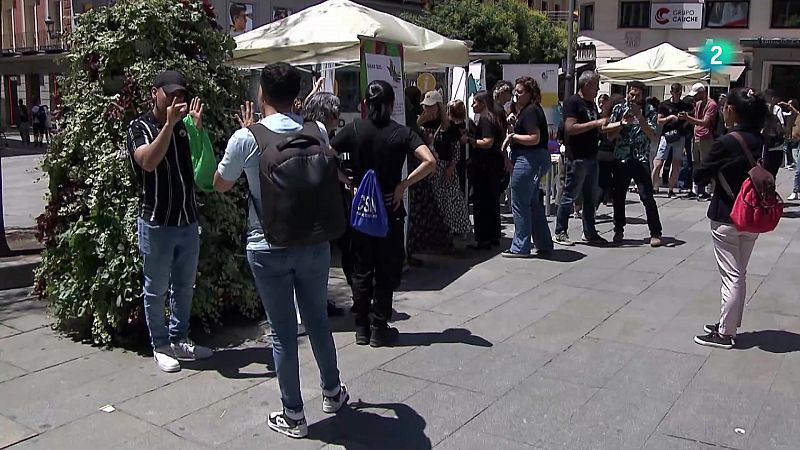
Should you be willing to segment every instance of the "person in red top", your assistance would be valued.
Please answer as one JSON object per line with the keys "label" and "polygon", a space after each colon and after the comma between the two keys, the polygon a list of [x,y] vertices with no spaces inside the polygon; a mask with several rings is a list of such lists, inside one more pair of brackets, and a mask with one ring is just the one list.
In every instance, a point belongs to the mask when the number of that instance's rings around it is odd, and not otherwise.
{"label": "person in red top", "polygon": [[[708,94],[705,86],[701,83],[695,83],[692,87],[691,91],[689,95],[694,97],[695,103],[693,116],[683,113],[678,114],[680,119],[686,119],[687,122],[694,126],[694,144],[692,148],[692,161],[695,168],[700,167],[705,160],[707,159],[714,141],[714,136],[712,131],[716,125],[718,109],[718,105]],[[696,194],[699,200],[708,200],[711,196],[706,190],[706,184],[696,183]],[[686,198],[691,198],[695,196],[691,191]]]}

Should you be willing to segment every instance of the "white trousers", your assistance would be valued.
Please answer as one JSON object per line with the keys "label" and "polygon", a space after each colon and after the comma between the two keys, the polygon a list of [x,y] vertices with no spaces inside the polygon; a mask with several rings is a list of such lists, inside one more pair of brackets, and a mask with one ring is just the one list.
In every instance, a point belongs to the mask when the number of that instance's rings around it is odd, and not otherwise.
{"label": "white trousers", "polygon": [[733,225],[712,221],[711,223],[714,251],[721,277],[721,301],[720,334],[734,336],[741,323],[747,293],[746,284],[746,271],[758,234],[738,231]]}

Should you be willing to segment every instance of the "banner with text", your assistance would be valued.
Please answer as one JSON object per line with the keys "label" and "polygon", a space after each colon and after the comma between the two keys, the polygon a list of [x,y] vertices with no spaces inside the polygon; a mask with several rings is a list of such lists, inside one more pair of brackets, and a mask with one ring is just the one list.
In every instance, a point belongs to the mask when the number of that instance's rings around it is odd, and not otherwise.
{"label": "banner with text", "polygon": [[560,121],[558,114],[558,93],[559,87],[558,64],[509,64],[503,66],[503,79],[514,83],[516,79],[525,76],[530,76],[536,80],[540,88],[542,95],[541,104],[551,128],[555,129]]}
{"label": "banner with text", "polygon": [[651,8],[650,29],[702,29],[703,25],[703,9],[704,5],[701,3],[654,3]]}
{"label": "banner with text", "polygon": [[392,119],[405,126],[405,113],[403,69],[403,44],[386,42],[366,37],[359,36],[360,44],[360,90],[362,101],[362,117],[366,116],[366,109],[363,102],[367,87],[372,81],[381,80],[385,81],[393,87],[396,100],[392,115]]}

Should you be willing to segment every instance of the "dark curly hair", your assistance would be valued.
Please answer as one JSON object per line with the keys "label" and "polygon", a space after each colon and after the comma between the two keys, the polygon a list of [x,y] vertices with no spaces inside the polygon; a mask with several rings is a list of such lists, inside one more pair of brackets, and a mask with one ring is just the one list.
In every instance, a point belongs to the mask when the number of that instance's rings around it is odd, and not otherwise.
{"label": "dark curly hair", "polygon": [[728,95],[727,105],[733,109],[740,121],[739,124],[747,128],[759,130],[764,126],[767,118],[770,113],[768,105],[764,95],[751,89],[745,88],[737,88],[730,91]]}
{"label": "dark curly hair", "polygon": [[533,78],[529,76],[524,76],[515,80],[515,85],[522,85],[525,91],[532,94],[532,103],[540,103],[542,97],[541,90],[539,86],[537,81]]}

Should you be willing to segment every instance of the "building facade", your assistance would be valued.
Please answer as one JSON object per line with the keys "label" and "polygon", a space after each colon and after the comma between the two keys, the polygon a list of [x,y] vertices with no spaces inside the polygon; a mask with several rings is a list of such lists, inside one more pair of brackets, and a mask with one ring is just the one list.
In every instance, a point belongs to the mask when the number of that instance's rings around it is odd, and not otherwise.
{"label": "building facade", "polygon": [[694,53],[699,53],[709,39],[727,41],[733,45],[733,62],[726,70],[731,76],[732,85],[749,86],[758,89],[773,88],[784,98],[800,97],[800,4],[800,0],[687,0],[683,1],[661,0],[646,1],[632,0],[577,0],[580,42],[592,42],[596,48],[598,65],[621,59],[665,42]]}
{"label": "building facade", "polygon": [[[19,111],[18,103],[21,99],[28,108],[37,103],[48,105],[52,108],[54,99],[58,92],[57,75],[63,72],[64,38],[73,30],[76,16],[92,9],[112,5],[115,0],[0,0],[0,77],[2,84],[0,91],[0,128],[15,127]],[[240,34],[322,2],[322,0],[212,0],[221,26],[233,35]],[[417,12],[430,5],[431,0],[355,0],[366,6],[390,13]]]}

